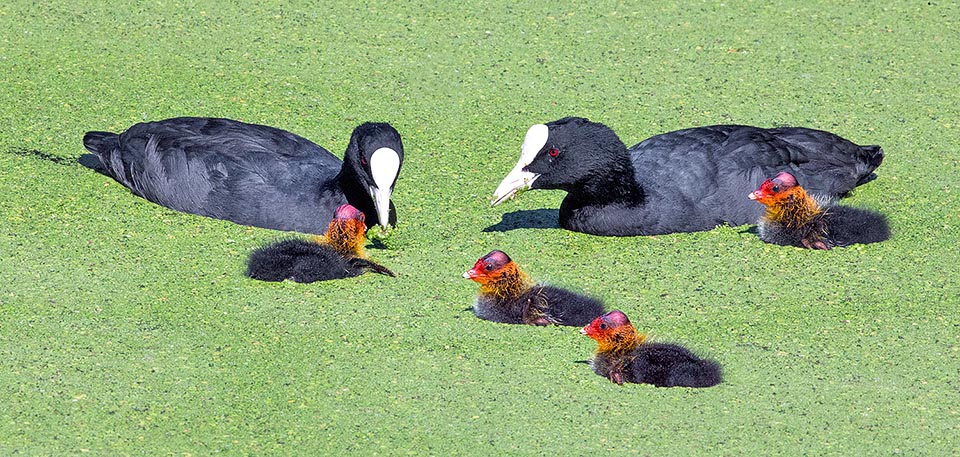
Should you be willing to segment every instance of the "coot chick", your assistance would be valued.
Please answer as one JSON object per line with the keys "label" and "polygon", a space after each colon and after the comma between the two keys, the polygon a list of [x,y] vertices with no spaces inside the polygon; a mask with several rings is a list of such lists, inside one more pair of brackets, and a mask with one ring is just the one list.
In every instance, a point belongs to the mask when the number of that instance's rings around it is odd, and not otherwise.
{"label": "coot chick", "polygon": [[559,209],[560,227],[590,234],[616,236],[651,235],[709,230],[721,224],[736,226],[756,222],[763,211],[740,197],[777,171],[787,169],[802,179],[812,192],[836,198],[871,179],[873,170],[881,164],[884,154],[879,146],[860,146],[829,132],[803,128],[761,128],[737,125],[719,125],[681,130],[654,136],[628,149],[615,133],[605,125],[582,118],[567,117],[550,123],[531,126],[525,137],[519,162],[496,189],[492,202],[493,206],[525,189],[560,189],[568,192]]}
{"label": "coot chick", "polygon": [[480,291],[473,308],[475,315],[480,318],[496,322],[516,324],[543,325],[553,324],[558,325],[582,326],[604,312],[602,303],[595,299],[559,288],[536,283],[513,262],[508,255],[499,250],[493,250],[476,262],[473,268],[463,274],[464,278],[470,279],[480,284]]}
{"label": "coot chick", "polygon": [[320,146],[295,134],[272,127],[216,118],[181,117],[153,122],[135,124],[123,133],[87,132],[83,140],[85,147],[100,160],[87,165],[112,177],[134,193],[150,201],[175,210],[265,228],[316,234],[322,233],[331,220],[330,216],[338,206],[348,203],[369,215],[368,226],[396,224],[396,211],[390,199],[403,159],[403,146],[399,133],[387,123],[364,123],[354,130],[342,161]]}
{"label": "coot chick", "polygon": [[621,386],[624,382],[653,384],[658,387],[709,387],[719,384],[722,379],[721,366],[713,360],[700,358],[684,347],[674,344],[646,342],[646,335],[638,333],[625,314],[618,310],[613,310],[595,319],[579,331],[598,342],[598,348],[590,364],[597,374],[608,378],[615,383]]}
{"label": "coot chick", "polygon": [[396,276],[390,270],[367,259],[364,247],[366,227],[363,213],[347,203],[338,207],[325,235],[316,236],[309,240],[303,239],[287,239],[256,249],[249,257],[246,275],[252,278],[265,281],[282,281],[287,279],[303,283],[357,276],[369,271],[392,276]]}
{"label": "coot chick", "polygon": [[812,249],[828,250],[834,247],[840,247],[884,241],[890,238],[890,230],[885,217],[881,214],[869,210],[832,204],[828,202],[819,202],[807,193],[792,174],[782,171],[775,177],[764,181],[759,188],[748,195],[749,199],[758,201],[766,206],[766,213],[759,219],[758,230],[760,239],[768,243]]}

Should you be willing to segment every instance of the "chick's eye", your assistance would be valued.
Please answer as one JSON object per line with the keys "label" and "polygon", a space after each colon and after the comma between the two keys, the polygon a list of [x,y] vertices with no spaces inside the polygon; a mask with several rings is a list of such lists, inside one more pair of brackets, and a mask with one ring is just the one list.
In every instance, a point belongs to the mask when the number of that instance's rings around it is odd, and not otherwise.
{"label": "chick's eye", "polygon": [[775,192],[780,192],[780,187],[779,185],[775,185],[772,187],[772,191]]}
{"label": "chick's eye", "polygon": [[601,323],[599,326],[600,329],[602,330],[607,328],[607,325],[605,323]]}
{"label": "chick's eye", "polygon": [[549,156],[552,157],[556,157],[558,156],[560,152],[559,150],[555,148],[552,148],[547,151]]}

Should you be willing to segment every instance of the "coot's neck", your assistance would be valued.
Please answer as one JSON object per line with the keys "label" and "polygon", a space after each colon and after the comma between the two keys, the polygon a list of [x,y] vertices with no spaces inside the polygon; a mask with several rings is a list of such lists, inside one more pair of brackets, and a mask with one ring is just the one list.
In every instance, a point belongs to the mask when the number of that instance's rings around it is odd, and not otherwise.
{"label": "coot's neck", "polygon": [[600,173],[586,177],[574,184],[574,188],[570,193],[575,199],[596,204],[622,203],[628,206],[638,206],[643,204],[645,199],[645,193],[638,183],[636,177],[636,172],[629,154],[621,144],[621,149],[612,154],[612,160],[605,164]]}
{"label": "coot's neck", "polygon": [[336,251],[343,256],[348,257],[366,258],[367,256],[364,248],[366,227],[359,219],[339,220],[335,218],[329,225],[327,231],[323,236],[314,236],[314,242],[331,246]]}
{"label": "coot's neck", "polygon": [[335,180],[340,190],[346,198],[348,203],[364,213],[367,229],[379,223],[378,215],[368,190],[361,184],[361,179],[353,168],[348,164],[345,161]]}

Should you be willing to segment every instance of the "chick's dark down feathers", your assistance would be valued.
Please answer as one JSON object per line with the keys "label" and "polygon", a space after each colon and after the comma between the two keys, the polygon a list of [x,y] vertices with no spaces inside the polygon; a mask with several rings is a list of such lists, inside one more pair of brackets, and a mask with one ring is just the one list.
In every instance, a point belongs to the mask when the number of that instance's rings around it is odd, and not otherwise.
{"label": "chick's dark down feathers", "polygon": [[[827,206],[823,212],[816,216],[817,220],[811,221],[810,224],[819,224],[825,232],[823,239],[830,247],[843,247],[855,244],[863,244],[880,242],[888,240],[891,235],[890,228],[885,216],[870,210],[842,205]],[[761,239],[766,242],[786,246],[805,247],[803,243],[805,228],[791,229],[775,223],[767,222],[761,222],[759,229]]]}
{"label": "chick's dark down feathers", "polygon": [[[659,387],[709,387],[719,384],[722,380],[722,372],[719,364],[712,360],[700,358],[682,346],[666,343],[644,343],[635,349],[629,357],[633,358],[623,367],[623,380],[627,382],[652,384]],[[607,377],[614,361],[599,353],[591,363],[596,374]]]}
{"label": "chick's dark down feathers", "polygon": [[368,271],[394,276],[392,272],[384,267],[368,260],[360,258],[343,256],[330,246],[301,239],[289,239],[264,246],[252,252],[248,260],[247,277],[264,281],[278,281],[291,280],[296,282],[305,283],[358,276]]}
{"label": "chick's dark down feathers", "polygon": [[578,326],[586,325],[596,317],[604,312],[603,304],[596,299],[555,287],[537,284],[515,298],[500,298],[482,295],[478,297],[474,307],[474,312],[477,317],[496,322],[516,324],[525,324],[524,316],[536,315],[539,313],[551,323],[559,325]]}

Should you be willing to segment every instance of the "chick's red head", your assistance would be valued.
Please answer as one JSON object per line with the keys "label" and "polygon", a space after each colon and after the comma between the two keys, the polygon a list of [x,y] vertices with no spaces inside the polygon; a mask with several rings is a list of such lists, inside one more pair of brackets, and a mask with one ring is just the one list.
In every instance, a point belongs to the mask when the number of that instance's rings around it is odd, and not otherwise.
{"label": "chick's red head", "polygon": [[607,339],[613,333],[623,326],[628,325],[632,326],[627,316],[621,310],[613,310],[596,318],[589,324],[581,329],[580,333],[584,334],[598,341]]}
{"label": "chick's red head", "polygon": [[341,254],[359,257],[365,257],[363,246],[365,242],[366,227],[364,214],[356,208],[348,204],[345,204],[338,207],[335,211],[334,216],[329,225],[325,237],[332,246]]}
{"label": "chick's red head", "polygon": [[779,173],[776,177],[765,180],[760,187],[748,195],[748,198],[755,200],[766,205],[769,205],[785,195],[790,190],[799,185],[793,175],[785,171]]}
{"label": "chick's red head", "polygon": [[513,263],[510,257],[502,251],[498,250],[494,250],[477,260],[473,268],[464,273],[463,277],[482,284],[496,279],[502,275],[504,268],[508,265]]}
{"label": "chick's red head", "polygon": [[361,222],[365,222],[365,216],[361,211],[349,204],[343,204],[336,208],[334,215],[334,219],[342,221],[349,220],[357,220]]}

